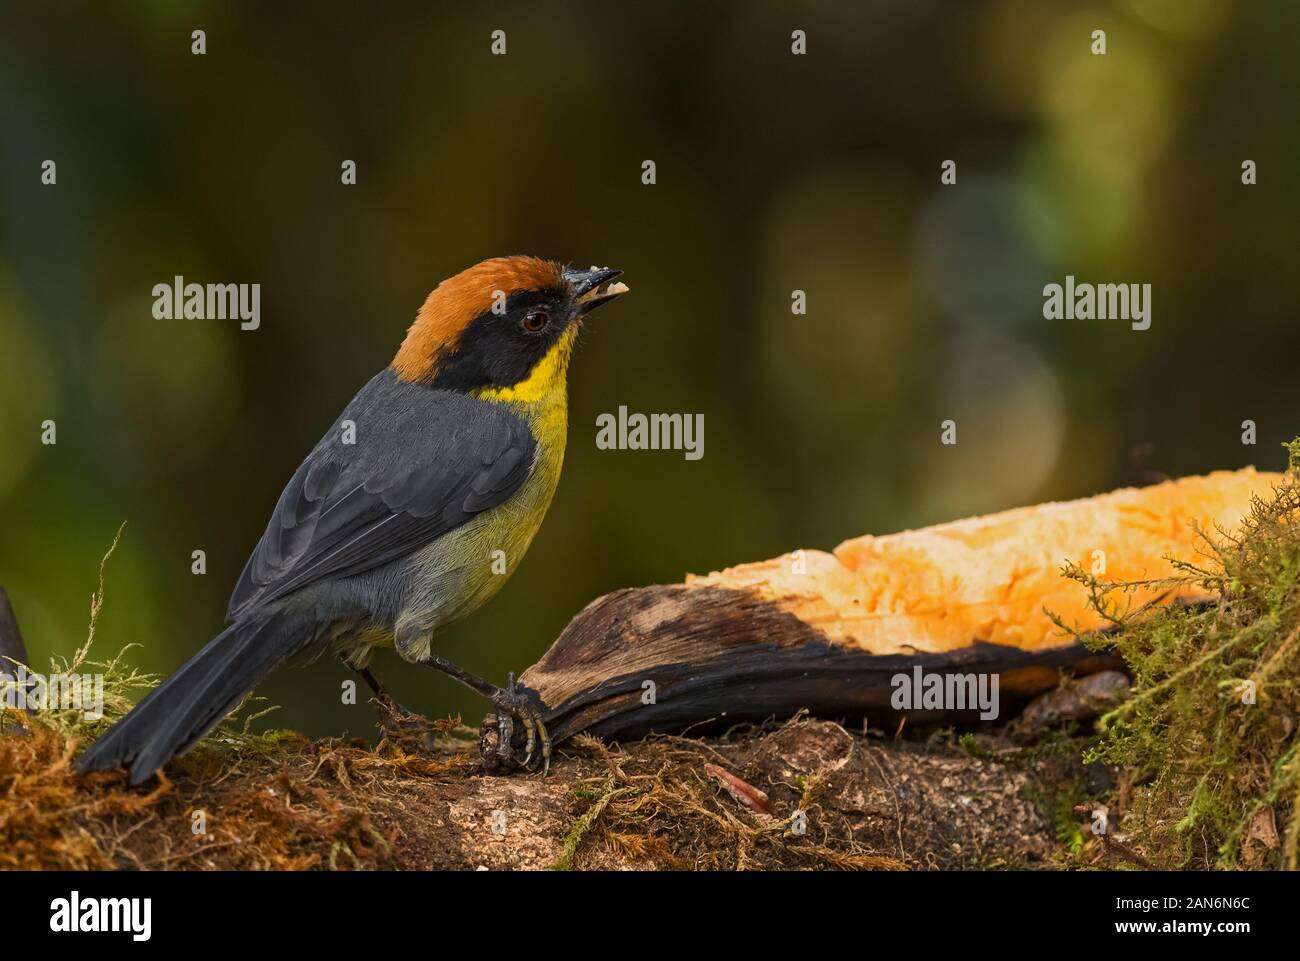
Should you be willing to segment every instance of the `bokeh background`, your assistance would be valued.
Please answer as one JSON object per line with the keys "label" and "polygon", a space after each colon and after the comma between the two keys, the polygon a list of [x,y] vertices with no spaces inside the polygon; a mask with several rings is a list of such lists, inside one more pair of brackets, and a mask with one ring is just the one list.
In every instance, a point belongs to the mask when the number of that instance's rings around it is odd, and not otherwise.
{"label": "bokeh background", "polygon": [[[1215,0],[722,3],[264,4],[156,2],[4,5],[0,35],[0,569],[38,666],[83,642],[100,558],[124,520],[96,642],[102,655],[134,642],[140,667],[169,671],[219,629],[229,592],[286,479],[354,391],[389,360],[418,305],[436,281],[486,256],[520,252],[623,267],[633,294],[595,316],[572,371],[569,461],[549,518],[517,575],[492,604],[442,637],[441,652],[496,679],[533,663],[576,610],[604,591],[956,517],[1218,468],[1282,466],[1281,442],[1300,433],[1296,378],[1300,124],[1300,3]],[[314,733],[372,733],[369,711],[339,705],[340,665],[325,662],[264,684],[278,723]],[[1042,287],[1069,273],[1085,281],[1153,284],[1152,329],[1137,333],[1122,321],[1044,321]],[[632,410],[705,414],[705,456],[596,450],[594,418],[623,404]],[[262,329],[243,333],[234,321],[155,321],[150,288],[179,274],[190,281],[262,284]],[[474,695],[389,657],[379,667],[407,705],[476,722],[486,707]],[[959,422],[957,447],[939,445],[943,419]],[[943,160],[958,161],[958,185],[940,186]],[[40,185],[42,160],[57,160],[57,186]],[[507,31],[507,55],[490,55],[491,30]],[[1259,185],[1241,185],[1242,160],[1257,161]],[[41,446],[40,423],[57,421],[58,445]],[[1092,30],[1106,30],[1108,55],[1090,54]],[[790,54],[794,28],[807,31],[808,55]],[[790,314],[793,289],[807,291],[807,316]],[[358,185],[339,183],[344,159],[357,161]],[[1258,445],[1241,444],[1242,420],[1258,423]],[[194,28],[207,31],[207,55],[190,54]],[[192,550],[207,551],[208,574],[191,574]],[[657,185],[640,183],[644,159],[657,162]]]}

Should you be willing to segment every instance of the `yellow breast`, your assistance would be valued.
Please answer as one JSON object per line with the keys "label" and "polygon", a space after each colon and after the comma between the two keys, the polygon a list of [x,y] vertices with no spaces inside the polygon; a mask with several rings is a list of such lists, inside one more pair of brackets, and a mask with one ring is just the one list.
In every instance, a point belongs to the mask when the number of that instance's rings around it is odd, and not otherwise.
{"label": "yellow breast", "polygon": [[527,422],[537,444],[536,459],[529,477],[514,495],[456,534],[475,545],[470,554],[481,554],[484,549],[501,550],[505,556],[507,576],[495,575],[472,585],[457,613],[462,616],[488,600],[499,590],[522,558],[539,528],[556,490],[561,472],[567,438],[567,368],[577,330],[571,326],[536,366],[528,379],[512,387],[483,390],[475,394],[481,399],[507,405]]}
{"label": "yellow breast", "polygon": [[[510,387],[482,389],[474,394],[481,399],[508,405],[526,420],[538,444],[538,460],[529,484],[546,471],[552,471],[550,493],[557,482],[567,436],[567,370],[577,332],[577,326],[570,326],[537,364],[527,379]],[[554,464],[545,463],[553,458]]]}

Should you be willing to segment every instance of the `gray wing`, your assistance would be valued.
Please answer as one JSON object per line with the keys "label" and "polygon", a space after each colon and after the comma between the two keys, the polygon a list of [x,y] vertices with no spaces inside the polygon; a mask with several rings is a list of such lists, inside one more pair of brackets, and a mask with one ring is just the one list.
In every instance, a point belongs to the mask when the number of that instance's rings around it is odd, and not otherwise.
{"label": "gray wing", "polygon": [[[455,392],[435,390],[405,383],[386,370],[365,386],[299,468],[282,493],[267,528],[244,569],[230,601],[228,617],[235,620],[254,607],[326,578],[354,575],[404,557],[510,497],[525,481],[535,459],[536,443],[524,420],[505,409]],[[346,421],[355,423],[355,444],[344,443]]]}

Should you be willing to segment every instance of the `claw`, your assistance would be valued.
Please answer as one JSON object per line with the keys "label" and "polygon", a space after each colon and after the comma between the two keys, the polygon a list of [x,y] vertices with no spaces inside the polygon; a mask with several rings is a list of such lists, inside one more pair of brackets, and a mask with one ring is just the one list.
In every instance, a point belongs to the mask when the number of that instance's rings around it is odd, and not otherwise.
{"label": "claw", "polygon": [[514,732],[513,717],[509,710],[498,709],[498,738],[497,755],[507,758],[511,753],[511,744]]}
{"label": "claw", "polygon": [[552,754],[552,743],[549,734],[540,719],[538,723],[541,733],[542,746],[544,763],[543,768],[543,776],[545,777],[549,772],[549,766]]}
{"label": "claw", "polygon": [[523,763],[525,767],[530,767],[532,763],[533,755],[536,748],[537,736],[537,723],[531,715],[524,714],[523,721],[527,735],[525,747],[525,757]]}
{"label": "claw", "polygon": [[505,757],[511,756],[511,743],[514,731],[513,718],[518,717],[527,734],[522,763],[525,768],[531,769],[536,759],[537,747],[540,741],[544,775],[549,772],[552,743],[540,712],[530,696],[517,690],[514,673],[509,673],[506,687],[493,699],[497,714],[498,732],[497,755]]}

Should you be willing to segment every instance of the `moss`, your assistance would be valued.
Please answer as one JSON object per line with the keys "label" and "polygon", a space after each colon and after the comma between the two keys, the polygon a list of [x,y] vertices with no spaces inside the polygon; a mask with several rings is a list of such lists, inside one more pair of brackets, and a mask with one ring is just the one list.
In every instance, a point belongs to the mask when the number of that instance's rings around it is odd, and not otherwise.
{"label": "moss", "polygon": [[[794,812],[784,817],[758,812],[740,804],[705,773],[707,763],[727,761],[727,768],[755,776],[747,768],[764,737],[796,732],[807,720],[799,716],[790,721],[737,729],[715,742],[665,735],[649,736],[629,751],[583,733],[565,746],[596,761],[598,770],[570,789],[569,796],[584,805],[574,818],[555,870],[567,870],[582,863],[585,851],[604,845],[631,859],[673,869],[748,870],[791,867],[854,870],[904,870],[908,866],[897,858],[880,855],[855,837],[854,819],[821,803],[827,784],[826,775],[818,772],[795,776],[785,783],[764,783],[762,789],[781,799],[780,808]],[[807,822],[819,825],[817,832],[806,829]]]}
{"label": "moss", "polygon": [[1086,842],[1077,809],[1085,799],[1081,784],[1077,779],[1069,782],[1056,792],[1052,804],[1053,822],[1057,835],[1069,858],[1078,858],[1082,851]]}
{"label": "moss", "polygon": [[[575,856],[579,847],[611,800],[621,794],[629,793],[630,788],[615,789],[615,776],[611,774],[601,791],[596,793],[596,799],[589,809],[576,820],[565,840],[561,855],[553,866],[553,870],[562,871],[572,870]],[[579,789],[572,789],[570,794],[579,794]]]}
{"label": "moss", "polygon": [[[1300,867],[1300,761],[1296,734],[1300,721],[1300,440],[1288,445],[1290,466],[1282,482],[1269,498],[1256,498],[1238,530],[1201,531],[1204,548],[1198,559],[1174,558],[1175,575],[1155,582],[1107,582],[1072,564],[1063,573],[1082,584],[1113,629],[1084,638],[1092,647],[1119,653],[1135,678],[1130,698],[1100,720],[1101,739],[1085,758],[1131,768],[1135,782],[1131,808],[1123,813],[1121,827],[1136,848],[1161,867],[1290,868]],[[1138,587],[1190,587],[1217,602],[1167,607],[1133,605],[1132,592]]]}
{"label": "moss", "polygon": [[1075,759],[1088,755],[1100,739],[1096,736],[1078,734],[1078,722],[1070,721],[1063,727],[1046,732],[1032,745],[1009,744],[1003,737],[994,738],[992,742],[998,745],[998,750],[991,750],[982,743],[980,736],[971,732],[966,732],[957,737],[956,742],[961,749],[973,757],[985,760],[1017,770],[1037,769],[1043,762],[1056,758]]}

